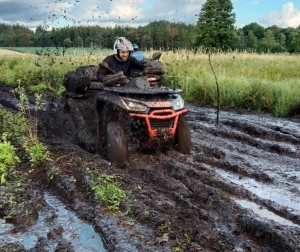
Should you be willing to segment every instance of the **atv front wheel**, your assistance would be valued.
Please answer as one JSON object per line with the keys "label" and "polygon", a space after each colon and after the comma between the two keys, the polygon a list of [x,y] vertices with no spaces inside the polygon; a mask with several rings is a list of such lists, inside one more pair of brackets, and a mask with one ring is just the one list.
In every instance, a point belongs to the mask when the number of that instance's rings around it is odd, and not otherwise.
{"label": "atv front wheel", "polygon": [[107,139],[107,157],[110,162],[114,162],[120,164],[124,164],[127,158],[127,141],[125,131],[124,129],[119,123],[115,122],[109,122],[107,126],[107,135],[106,133]]}
{"label": "atv front wheel", "polygon": [[61,134],[63,138],[69,142],[74,144],[78,144],[78,137],[76,128],[73,120],[70,114],[65,114],[63,117],[62,121],[61,130]]}
{"label": "atv front wheel", "polygon": [[175,144],[174,149],[179,152],[185,154],[189,154],[191,149],[191,135],[189,126],[187,122],[183,117],[179,117],[175,137]]}

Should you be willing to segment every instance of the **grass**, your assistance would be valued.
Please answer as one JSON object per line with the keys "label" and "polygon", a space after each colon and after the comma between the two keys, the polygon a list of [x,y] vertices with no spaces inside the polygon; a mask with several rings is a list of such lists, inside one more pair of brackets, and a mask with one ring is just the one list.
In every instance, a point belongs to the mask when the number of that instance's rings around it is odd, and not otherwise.
{"label": "grass", "polygon": [[[298,73],[300,70],[300,55],[283,55],[266,54],[262,55],[245,53],[219,53],[212,56],[212,63],[217,75],[220,86],[221,100],[221,107],[225,108],[240,109],[246,109],[250,111],[270,112],[277,116],[286,116],[291,106],[300,100],[300,78]],[[191,52],[184,51],[176,53],[167,53],[162,59],[167,74],[166,81],[168,84],[182,88],[185,99],[191,102],[213,106],[217,105],[216,96],[216,87],[214,77],[209,66],[208,59],[208,55],[201,53],[195,54]]]}
{"label": "grass", "polygon": [[85,48],[73,47],[69,48],[59,47],[0,47],[0,49],[7,49],[11,51],[17,52],[25,54],[31,54],[41,56],[65,56],[85,56],[83,57],[90,55],[103,54],[105,51],[109,53],[109,50],[105,50],[98,48]]}
{"label": "grass", "polygon": [[[213,54],[211,60],[219,82],[221,98],[221,108],[236,109],[245,109],[250,111],[269,112],[277,116],[286,116],[293,105],[300,101],[300,55],[276,54],[265,54],[239,53],[233,52],[231,53],[221,53]],[[11,48],[22,52],[21,56],[4,57],[0,55],[0,69],[1,73],[0,80],[14,87],[19,81],[32,92],[49,92],[58,95],[64,90],[62,84],[65,73],[83,65],[96,65],[113,52],[109,50],[104,50],[89,48],[69,48],[62,55],[63,48]],[[183,50],[175,52],[169,51],[163,53],[161,59],[165,68],[165,85],[182,88],[184,100],[198,104],[213,106],[217,106],[215,80],[208,61],[208,55],[203,52],[196,52]],[[154,51],[146,51],[145,56],[150,57]]]}

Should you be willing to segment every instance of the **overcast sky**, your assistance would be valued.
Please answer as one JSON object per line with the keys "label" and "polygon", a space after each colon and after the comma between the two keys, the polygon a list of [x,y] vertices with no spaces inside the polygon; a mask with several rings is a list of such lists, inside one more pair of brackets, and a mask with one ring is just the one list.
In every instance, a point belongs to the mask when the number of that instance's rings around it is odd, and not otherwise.
{"label": "overcast sky", "polygon": [[[28,1],[20,0],[0,0],[0,23],[19,24],[32,28],[41,25],[45,27],[58,27],[87,25],[113,26],[116,24],[121,25],[142,26],[152,21],[167,20],[171,22],[182,22],[190,24],[197,23],[198,15],[205,0],[66,0],[32,0]],[[256,22],[266,27],[273,25],[277,25],[281,27],[298,27],[300,24],[300,0],[295,1],[277,0],[232,0],[236,17],[236,26],[241,27],[252,22]]]}

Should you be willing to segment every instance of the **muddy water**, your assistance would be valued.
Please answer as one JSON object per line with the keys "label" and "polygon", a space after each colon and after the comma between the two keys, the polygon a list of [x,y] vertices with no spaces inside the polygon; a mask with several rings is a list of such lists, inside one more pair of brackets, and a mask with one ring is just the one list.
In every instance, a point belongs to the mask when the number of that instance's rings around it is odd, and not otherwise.
{"label": "muddy water", "polygon": [[[263,204],[271,209],[284,211],[286,216],[290,215],[295,216],[300,220],[300,121],[295,119],[289,119],[275,118],[269,115],[241,114],[234,112],[220,111],[220,125],[215,125],[216,114],[214,109],[200,108],[190,105],[188,120],[192,130],[193,143],[195,152],[193,156],[210,170],[214,171],[226,183],[245,190],[249,198]],[[253,209],[255,213],[264,217],[266,212],[258,211],[259,207],[255,203],[239,200],[241,206],[248,209]],[[276,218],[273,216],[273,220],[279,220],[281,217]],[[296,227],[300,227],[299,221]]]}
{"label": "muddy water", "polygon": [[62,244],[78,252],[87,251],[104,252],[105,250],[101,237],[95,231],[91,225],[84,222],[77,218],[74,212],[68,210],[66,206],[62,202],[52,195],[46,192],[44,196],[47,206],[39,213],[39,217],[35,224],[23,232],[14,232],[14,225],[1,220],[0,224],[1,228],[0,235],[0,244],[19,243],[23,245],[25,249],[29,250],[34,248],[44,239],[43,247],[43,251],[53,251],[58,248]]}
{"label": "muddy water", "polygon": [[281,225],[296,227],[300,227],[299,225],[293,223],[293,222],[279,216],[257,204],[246,200],[240,200],[236,199],[235,201],[244,208],[252,210],[253,212],[263,218],[269,219],[274,221],[280,224]]}

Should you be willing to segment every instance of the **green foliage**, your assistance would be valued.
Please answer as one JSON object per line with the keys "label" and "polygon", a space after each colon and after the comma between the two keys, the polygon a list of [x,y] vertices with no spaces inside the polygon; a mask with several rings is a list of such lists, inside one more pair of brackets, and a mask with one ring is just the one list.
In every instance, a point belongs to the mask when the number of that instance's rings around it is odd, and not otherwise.
{"label": "green foliage", "polygon": [[6,110],[0,104],[0,136],[1,134],[6,133],[7,140],[16,142],[18,140],[23,139],[27,134],[27,129],[23,126],[27,123],[25,118],[20,114],[19,113],[15,114]]}
{"label": "green foliage", "polygon": [[112,209],[115,210],[119,208],[120,203],[122,199],[126,197],[126,193],[113,181],[116,179],[116,176],[112,175],[103,174],[98,177],[96,185],[93,188],[96,198],[102,201],[108,209]]}
{"label": "green foliage", "polygon": [[[46,55],[36,56],[26,54],[21,56],[7,57],[2,59],[0,54],[0,81],[1,81],[12,87],[16,87],[20,84],[25,90],[31,93],[42,93],[49,96],[60,96],[64,90],[63,81],[65,74],[70,71],[74,71],[78,67],[82,65],[97,65],[106,56],[110,53],[106,50],[95,50],[91,52],[91,49],[77,48],[70,48],[70,56],[56,56],[50,47],[49,50],[54,55],[50,56]],[[40,48],[34,48],[34,50],[43,50]],[[24,52],[26,52],[26,48],[22,48]],[[28,52],[31,48],[27,48]]]}
{"label": "green foliage", "polygon": [[14,146],[10,144],[11,143],[6,140],[6,134],[2,135],[2,140],[0,143],[0,185],[4,184],[6,182],[6,178],[8,174],[8,168],[14,165],[15,164],[20,162],[20,160],[16,155]]}
{"label": "green foliage", "polygon": [[[237,29],[235,26],[235,14],[232,12],[233,8],[232,1],[228,0],[209,0],[201,8],[198,22],[196,25],[181,23],[183,22],[175,23],[163,20],[159,21],[154,21],[144,26],[134,27],[125,27],[77,26],[57,28],[47,31],[43,26],[38,26],[35,33],[27,27],[23,27],[19,25],[0,24],[0,46],[12,49],[16,51],[29,53],[41,56],[54,57],[58,56],[75,55],[80,49],[84,49],[88,50],[88,54],[95,55],[102,49],[109,49],[110,54],[116,37],[125,36],[131,41],[138,44],[142,51],[146,51],[152,49],[157,50],[168,49],[166,50],[191,49],[195,48],[192,42],[196,42],[196,46],[215,47],[224,50],[232,50],[237,49],[241,51],[256,52],[260,53],[265,52],[266,46],[270,46],[269,42],[264,39],[270,29],[274,35],[275,43],[272,43],[269,52],[280,52],[299,53],[299,29],[290,27],[286,28],[281,28],[274,25],[266,28],[254,22]],[[14,78],[11,74],[10,78]],[[220,43],[223,40],[224,44]]]}
{"label": "green foliage", "polygon": [[47,172],[47,176],[48,182],[51,182],[54,178],[60,174],[60,170],[59,168],[54,166],[55,167],[51,167]]}
{"label": "green foliage", "polygon": [[48,160],[48,153],[46,149],[43,144],[39,142],[37,129],[38,125],[38,119],[37,115],[38,111],[41,107],[41,95],[37,94],[35,96],[36,100],[35,104],[35,108],[33,112],[29,109],[30,105],[24,89],[19,83],[19,87],[14,90],[14,94],[18,96],[21,102],[18,105],[19,113],[15,115],[6,111],[0,107],[0,132],[6,136],[6,138],[11,139],[15,141],[16,138],[20,140],[20,144],[24,147],[29,157],[30,162],[32,167],[35,167],[41,164],[43,161]]}
{"label": "green foliage", "polygon": [[32,167],[36,167],[43,163],[45,160],[49,160],[48,156],[48,152],[45,146],[42,143],[38,143],[34,145],[26,148],[26,151],[29,156],[29,160]]}
{"label": "green foliage", "polygon": [[214,48],[219,49],[223,51],[232,50],[235,46],[238,40],[236,31],[234,27],[235,19],[235,13],[233,13],[233,5],[231,0],[207,0],[203,5],[200,12],[198,22],[196,26],[196,30],[197,32],[195,46],[202,46],[208,48]]}
{"label": "green foliage", "polygon": [[293,32],[291,36],[292,36],[292,39],[290,44],[290,48],[292,52],[296,53],[300,53],[300,30],[296,30],[298,31]]}
{"label": "green foliage", "polygon": [[161,224],[160,223],[159,228],[158,226],[159,231],[165,232],[166,231],[170,231],[171,229],[171,223],[169,222],[165,222]]}

